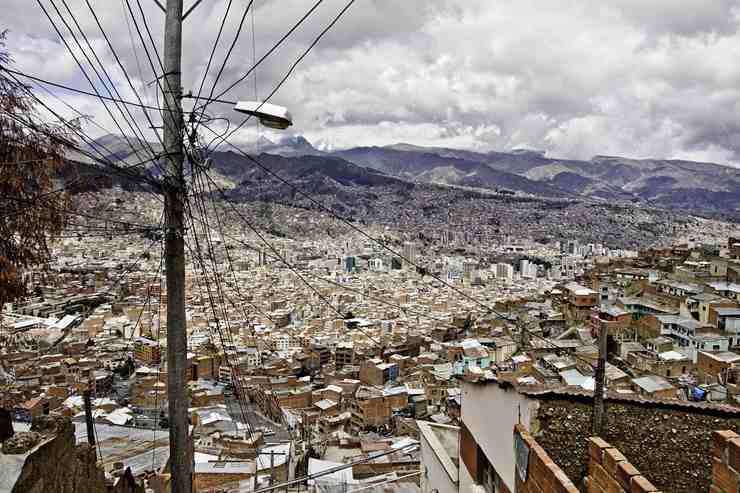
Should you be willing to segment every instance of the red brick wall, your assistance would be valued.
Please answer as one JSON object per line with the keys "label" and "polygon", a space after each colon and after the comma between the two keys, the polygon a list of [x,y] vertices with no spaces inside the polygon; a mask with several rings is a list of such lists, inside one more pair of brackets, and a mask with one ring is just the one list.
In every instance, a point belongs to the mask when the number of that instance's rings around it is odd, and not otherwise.
{"label": "red brick wall", "polygon": [[219,474],[195,473],[193,476],[193,481],[196,492],[197,491],[215,488],[225,485],[230,485],[237,482],[249,479],[251,475],[245,474]]}
{"label": "red brick wall", "polygon": [[730,364],[715,360],[707,355],[703,352],[699,350],[697,357],[697,363],[696,367],[700,374],[702,376],[706,379],[712,379],[718,376],[725,370],[729,368]]}
{"label": "red brick wall", "polygon": [[578,493],[578,489],[559,467],[553,462],[545,451],[522,426],[516,425],[514,432],[525,442],[529,449],[526,479],[522,480],[518,472],[515,472],[515,493]]}
{"label": "red brick wall", "polygon": [[732,431],[714,431],[713,435],[712,484],[709,493],[736,493],[740,487],[740,436]]}
{"label": "red brick wall", "polygon": [[617,449],[612,447],[605,441],[597,437],[591,437],[589,441],[589,462],[588,475],[584,480],[588,493],[635,493],[658,492],[659,490],[638,471]]}

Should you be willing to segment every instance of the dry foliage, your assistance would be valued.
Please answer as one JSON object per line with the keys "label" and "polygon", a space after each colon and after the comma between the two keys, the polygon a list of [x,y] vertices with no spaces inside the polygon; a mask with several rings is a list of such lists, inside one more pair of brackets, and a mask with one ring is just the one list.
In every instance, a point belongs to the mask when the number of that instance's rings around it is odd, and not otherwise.
{"label": "dry foliage", "polygon": [[[0,304],[24,296],[26,287],[23,278],[23,269],[46,262],[49,255],[49,238],[62,230],[65,225],[65,212],[69,205],[69,197],[66,191],[55,188],[55,180],[63,163],[63,145],[58,137],[69,138],[59,126],[43,122],[35,110],[30,88],[8,76],[7,72],[0,71]],[[0,68],[7,66],[11,60],[4,48],[5,31],[0,36]]]}

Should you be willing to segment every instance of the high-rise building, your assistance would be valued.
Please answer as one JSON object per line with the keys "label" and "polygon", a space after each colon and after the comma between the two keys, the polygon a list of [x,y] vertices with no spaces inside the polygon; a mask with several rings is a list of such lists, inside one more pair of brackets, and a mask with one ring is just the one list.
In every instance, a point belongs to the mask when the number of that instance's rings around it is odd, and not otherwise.
{"label": "high-rise building", "polygon": [[520,261],[520,274],[521,278],[529,279],[533,279],[537,277],[537,265],[532,263],[525,259]]}
{"label": "high-rise building", "polygon": [[370,270],[375,271],[382,271],[384,268],[384,264],[382,259],[380,258],[374,258],[369,261],[369,264]]}
{"label": "high-rise building", "polygon": [[498,263],[496,266],[496,278],[508,280],[512,280],[514,276],[514,268],[510,264],[502,263]]}
{"label": "high-rise building", "polygon": [[259,266],[263,266],[267,264],[267,257],[266,253],[262,250],[258,250],[258,258],[257,265]]}
{"label": "high-rise building", "polygon": [[566,253],[572,255],[576,255],[578,251],[578,242],[575,240],[569,240],[567,244],[567,248]]}
{"label": "high-rise building", "polygon": [[472,280],[474,276],[478,266],[477,262],[473,260],[465,260],[463,263],[463,277],[467,280]]}
{"label": "high-rise building", "polygon": [[416,263],[417,252],[417,248],[415,243],[410,241],[406,241],[403,245],[403,249],[402,253],[407,264],[406,267],[409,267]]}

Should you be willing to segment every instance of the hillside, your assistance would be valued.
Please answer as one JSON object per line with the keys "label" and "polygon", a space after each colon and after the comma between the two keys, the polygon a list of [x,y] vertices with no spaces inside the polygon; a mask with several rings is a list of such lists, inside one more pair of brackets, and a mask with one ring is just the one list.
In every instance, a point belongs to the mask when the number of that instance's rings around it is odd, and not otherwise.
{"label": "hillside", "polygon": [[607,156],[597,156],[587,161],[554,159],[536,151],[521,151],[480,153],[443,148],[418,147],[405,144],[383,147],[360,147],[334,153],[357,164],[381,170],[385,173],[419,181],[471,186],[493,189],[505,188],[519,192],[548,196],[579,196],[597,200],[639,202],[649,205],[733,218],[740,218],[740,170],[716,164],[675,160],[645,159],[641,160]]}

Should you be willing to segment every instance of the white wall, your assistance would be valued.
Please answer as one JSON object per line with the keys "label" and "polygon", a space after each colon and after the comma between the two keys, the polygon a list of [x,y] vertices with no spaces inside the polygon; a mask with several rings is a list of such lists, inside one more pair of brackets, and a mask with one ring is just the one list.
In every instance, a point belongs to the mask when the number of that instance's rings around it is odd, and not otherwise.
{"label": "white wall", "polygon": [[[425,436],[421,433],[421,448],[422,462],[421,489],[422,493],[431,493],[434,489],[440,493],[458,493],[458,486],[449,475],[442,463]],[[461,464],[461,469],[466,467]],[[463,492],[468,490],[459,490]]]}
{"label": "white wall", "polygon": [[460,460],[459,467],[459,491],[467,493],[474,491],[475,482],[468,472],[467,468],[462,460]]}
{"label": "white wall", "polygon": [[[535,414],[538,402],[520,394],[513,388],[503,389],[495,382],[480,384],[464,382],[462,388],[461,419],[468,429],[510,491],[514,491],[515,458],[514,451],[514,426],[520,422],[529,430],[531,418]],[[463,472],[466,468],[461,460],[460,465],[460,491],[466,491],[463,487]]]}

